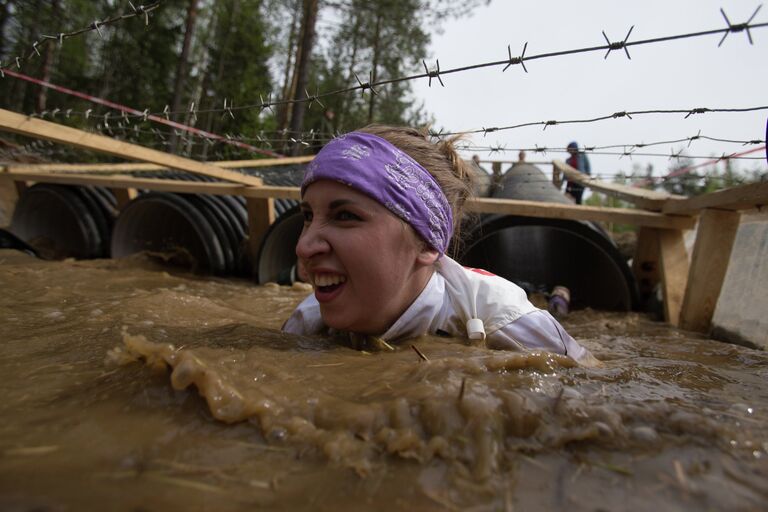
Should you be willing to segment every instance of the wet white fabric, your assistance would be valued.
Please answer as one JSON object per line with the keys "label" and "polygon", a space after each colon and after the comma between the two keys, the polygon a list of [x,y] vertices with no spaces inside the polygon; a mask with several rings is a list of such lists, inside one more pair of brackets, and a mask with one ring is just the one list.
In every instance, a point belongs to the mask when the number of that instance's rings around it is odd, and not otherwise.
{"label": "wet white fabric", "polygon": [[[381,337],[384,341],[393,342],[426,334],[466,337],[466,322],[473,316],[473,310],[484,323],[486,334],[486,343],[489,348],[515,350],[542,350],[567,355],[578,361],[592,360],[591,354],[576,342],[548,312],[538,309],[529,302],[524,291],[513,283],[503,278],[478,269],[467,269],[445,255],[436,265],[437,269],[420,295]],[[322,321],[319,303],[311,294],[296,309],[283,326],[283,331],[298,334],[321,334],[329,331]]]}

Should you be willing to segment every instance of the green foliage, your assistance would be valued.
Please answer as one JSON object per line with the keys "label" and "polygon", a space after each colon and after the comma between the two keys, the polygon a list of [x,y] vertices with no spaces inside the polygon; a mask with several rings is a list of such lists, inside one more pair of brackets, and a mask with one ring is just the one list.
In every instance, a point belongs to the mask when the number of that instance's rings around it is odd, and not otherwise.
{"label": "green foliage", "polygon": [[744,184],[768,180],[768,172],[758,168],[751,170],[740,170],[732,160],[725,160],[704,166],[698,167],[689,159],[683,158],[668,169],[668,174],[678,174],[669,178],[660,180],[656,188],[672,193],[691,197]]}
{"label": "green foliage", "polygon": [[[126,19],[62,41],[50,41],[40,46],[42,55],[23,61],[19,72],[141,111],[160,113],[176,102],[182,106],[179,112],[169,114],[169,118],[218,134],[242,138],[253,145],[268,148],[270,138],[279,147],[276,114],[270,110],[237,107],[260,105],[261,101],[283,99],[282,86],[273,86],[272,77],[281,84],[294,65],[297,35],[289,43],[289,30],[302,2],[295,0],[165,0],[150,13],[148,26],[142,16]],[[356,85],[355,71],[363,82],[386,80],[421,72],[432,33],[449,17],[460,16],[488,0],[382,0],[375,2],[360,0],[320,1],[320,19],[334,21],[320,30],[314,46],[308,91],[328,92]],[[14,78],[0,79],[0,108],[50,118],[55,110],[55,121],[166,150],[171,133],[169,127],[135,118],[126,119],[118,111]],[[93,22],[131,11],[127,2],[112,0],[0,0],[0,61],[6,65],[18,56],[31,55],[32,43],[45,34],[67,33],[91,26]],[[324,134],[353,129],[371,122],[418,125],[429,121],[422,105],[414,101],[408,81],[377,87],[377,93],[334,95],[310,106],[305,118],[304,132],[313,129]],[[181,133],[177,151],[198,158],[248,158],[256,156],[233,147]],[[193,35],[179,97],[173,98],[190,5],[197,6]],[[78,152],[48,154],[51,159],[85,161],[89,157]],[[222,113],[225,98],[233,113]],[[49,47],[51,59],[44,57]]]}

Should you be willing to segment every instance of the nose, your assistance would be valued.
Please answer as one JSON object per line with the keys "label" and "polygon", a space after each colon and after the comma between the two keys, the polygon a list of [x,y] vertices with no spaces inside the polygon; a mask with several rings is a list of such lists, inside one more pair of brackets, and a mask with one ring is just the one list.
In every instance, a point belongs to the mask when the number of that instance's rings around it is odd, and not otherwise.
{"label": "nose", "polygon": [[323,232],[322,226],[316,221],[304,226],[296,247],[296,255],[301,259],[308,260],[315,256],[330,252],[330,246]]}

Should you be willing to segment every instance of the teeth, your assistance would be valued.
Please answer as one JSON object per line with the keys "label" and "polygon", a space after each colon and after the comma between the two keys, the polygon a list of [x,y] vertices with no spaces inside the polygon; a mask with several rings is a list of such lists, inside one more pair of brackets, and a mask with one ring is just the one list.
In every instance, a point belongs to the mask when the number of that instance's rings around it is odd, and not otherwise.
{"label": "teeth", "polygon": [[346,277],[342,275],[334,274],[320,274],[314,276],[314,285],[318,287],[324,287],[338,284],[346,282]]}

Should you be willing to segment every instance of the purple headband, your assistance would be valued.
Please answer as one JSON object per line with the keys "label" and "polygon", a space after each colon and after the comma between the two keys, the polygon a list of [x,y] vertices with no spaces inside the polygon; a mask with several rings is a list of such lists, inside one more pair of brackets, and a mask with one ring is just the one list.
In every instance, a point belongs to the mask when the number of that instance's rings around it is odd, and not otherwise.
{"label": "purple headband", "polygon": [[307,167],[301,187],[302,197],[310,184],[322,179],[326,179],[342,183],[367,195],[379,202],[394,214],[406,222],[428,243],[442,255],[447,249],[452,233],[453,218],[450,206],[441,188],[429,172],[412,158],[381,137],[363,132],[351,132],[334,139],[327,143]]}

